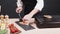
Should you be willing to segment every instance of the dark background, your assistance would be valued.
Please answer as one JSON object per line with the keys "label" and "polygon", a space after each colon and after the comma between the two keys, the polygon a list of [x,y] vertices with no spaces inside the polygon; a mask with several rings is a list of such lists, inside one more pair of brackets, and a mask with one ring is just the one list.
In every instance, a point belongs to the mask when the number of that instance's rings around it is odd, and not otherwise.
{"label": "dark background", "polygon": [[60,0],[44,0],[45,5],[43,11],[46,13],[53,15],[60,15]]}
{"label": "dark background", "polygon": [[[44,7],[42,11],[44,14],[56,15],[60,15],[60,0],[44,0]],[[8,14],[10,14],[10,17],[14,17],[11,15],[15,15],[13,16],[18,17],[17,13],[15,12],[16,6],[16,0],[0,0],[0,4],[2,5],[2,10],[1,14],[4,14],[4,10],[7,14],[6,10],[7,11],[9,11]],[[11,12],[13,13],[10,13]]]}

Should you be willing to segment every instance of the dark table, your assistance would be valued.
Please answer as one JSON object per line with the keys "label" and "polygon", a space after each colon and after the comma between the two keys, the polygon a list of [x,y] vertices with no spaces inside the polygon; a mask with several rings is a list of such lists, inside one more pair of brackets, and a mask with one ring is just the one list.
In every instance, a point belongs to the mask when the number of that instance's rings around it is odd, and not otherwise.
{"label": "dark table", "polygon": [[60,26],[60,15],[51,15],[53,16],[53,20],[52,18],[51,21],[46,20],[45,21],[43,17],[38,16],[36,20],[37,21],[36,24],[38,28],[59,28]]}

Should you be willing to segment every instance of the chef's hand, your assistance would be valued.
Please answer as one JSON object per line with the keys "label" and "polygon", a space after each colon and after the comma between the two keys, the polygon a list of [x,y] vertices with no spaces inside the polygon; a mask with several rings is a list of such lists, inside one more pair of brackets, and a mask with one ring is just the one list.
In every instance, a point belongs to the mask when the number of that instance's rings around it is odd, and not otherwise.
{"label": "chef's hand", "polygon": [[30,21],[31,17],[32,19],[31,15],[28,14],[24,16],[23,19],[22,19],[25,24],[25,25],[29,25]]}
{"label": "chef's hand", "polygon": [[16,13],[21,13],[21,12],[23,9],[23,7],[21,6],[16,8]]}
{"label": "chef's hand", "polygon": [[33,16],[30,14],[28,14],[23,17],[23,22],[24,20],[25,25],[33,24],[35,21],[35,19],[31,17]]}
{"label": "chef's hand", "polygon": [[23,17],[23,21],[28,21],[33,17],[29,14],[28,14]]}

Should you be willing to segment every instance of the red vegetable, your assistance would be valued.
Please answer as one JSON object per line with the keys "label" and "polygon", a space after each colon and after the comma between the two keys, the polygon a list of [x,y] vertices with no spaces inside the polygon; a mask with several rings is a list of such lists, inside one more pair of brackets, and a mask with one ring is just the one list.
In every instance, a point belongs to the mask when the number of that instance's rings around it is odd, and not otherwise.
{"label": "red vegetable", "polygon": [[19,31],[15,26],[15,32],[18,32]]}
{"label": "red vegetable", "polygon": [[9,28],[14,27],[14,24],[10,24],[9,27]]}
{"label": "red vegetable", "polygon": [[15,30],[12,28],[10,28],[10,32],[13,33],[15,33]]}
{"label": "red vegetable", "polygon": [[10,24],[9,26],[11,33],[19,32],[19,30],[13,25],[15,24]]}

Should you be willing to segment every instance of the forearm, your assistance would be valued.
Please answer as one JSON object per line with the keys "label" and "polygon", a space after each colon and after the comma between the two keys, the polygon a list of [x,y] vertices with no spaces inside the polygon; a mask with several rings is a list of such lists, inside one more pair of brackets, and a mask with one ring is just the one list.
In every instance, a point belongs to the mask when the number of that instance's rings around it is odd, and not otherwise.
{"label": "forearm", "polygon": [[29,14],[30,16],[31,14],[31,17],[37,13],[38,12],[42,10],[44,6],[44,4],[43,0],[37,0],[37,3],[35,7]]}
{"label": "forearm", "polygon": [[16,4],[17,2],[17,7],[23,6],[23,4],[21,0],[17,0]]}
{"label": "forearm", "polygon": [[32,17],[33,16],[38,12],[40,11],[38,9],[34,9],[28,14]]}

